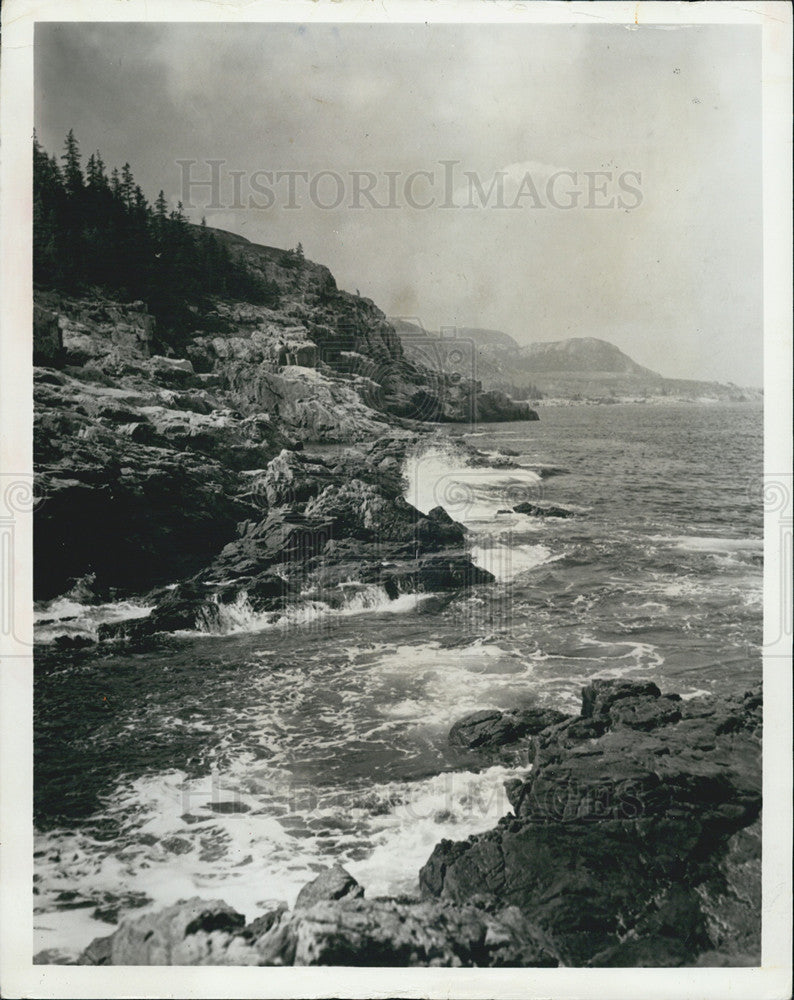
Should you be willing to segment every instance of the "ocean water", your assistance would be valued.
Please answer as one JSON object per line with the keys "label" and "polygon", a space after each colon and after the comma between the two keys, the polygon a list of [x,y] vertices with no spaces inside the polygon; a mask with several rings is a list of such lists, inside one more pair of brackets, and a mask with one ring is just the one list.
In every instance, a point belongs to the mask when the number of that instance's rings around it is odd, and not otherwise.
{"label": "ocean water", "polygon": [[[289,902],[314,873],[339,859],[372,895],[416,891],[418,871],[440,838],[460,839],[491,827],[508,809],[504,779],[527,770],[520,752],[485,770],[475,754],[449,748],[446,733],[456,719],[475,708],[543,705],[576,712],[581,688],[592,677],[646,678],[683,695],[742,690],[759,679],[762,614],[762,410],[754,405],[618,405],[545,408],[538,423],[441,428],[406,463],[407,499],[425,512],[439,503],[466,525],[472,555],[498,582],[454,595],[405,595],[392,603],[381,589],[350,582],[333,602],[309,599],[288,614],[255,616],[243,600],[225,614],[219,635],[185,633],[159,651],[75,660],[43,658],[36,677],[36,769],[35,948],[68,958],[111,929],[119,916],[196,895],[223,898],[251,919],[269,899]],[[147,613],[143,604],[87,606],[63,598],[36,609],[41,642],[62,634],[94,634],[99,622]],[[520,501],[568,508],[572,518],[540,518],[511,512]],[[470,445],[486,457],[472,460]]]}

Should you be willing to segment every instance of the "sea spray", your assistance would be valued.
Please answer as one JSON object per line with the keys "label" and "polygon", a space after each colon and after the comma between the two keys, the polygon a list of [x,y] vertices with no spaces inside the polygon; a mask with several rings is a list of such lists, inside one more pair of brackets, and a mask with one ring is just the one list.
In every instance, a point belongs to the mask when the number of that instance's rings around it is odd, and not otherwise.
{"label": "sea spray", "polygon": [[74,600],[66,595],[37,605],[34,611],[34,627],[36,641],[44,643],[51,642],[60,637],[83,637],[96,640],[100,625],[142,618],[152,612],[152,606],[134,601],[119,601],[93,605]]}
{"label": "sea spray", "polygon": [[539,498],[542,481],[537,472],[504,460],[491,466],[488,461],[496,461],[496,452],[482,453],[469,446],[448,439],[417,448],[407,459],[403,470],[406,483],[405,498],[425,514],[438,505],[467,528],[472,561],[480,568],[492,573],[498,583],[504,583],[555,558],[550,548],[544,544],[538,544],[535,537],[541,529],[536,519],[512,511],[514,503]]}

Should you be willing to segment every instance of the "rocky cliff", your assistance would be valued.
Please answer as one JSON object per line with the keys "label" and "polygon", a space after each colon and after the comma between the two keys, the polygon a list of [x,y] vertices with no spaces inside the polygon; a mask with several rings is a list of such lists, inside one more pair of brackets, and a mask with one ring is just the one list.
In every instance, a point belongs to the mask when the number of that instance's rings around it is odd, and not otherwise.
{"label": "rocky cliff", "polygon": [[[36,520],[35,593],[40,600],[65,592],[76,580],[90,575],[95,597],[139,593],[164,584],[185,584],[200,608],[243,593],[268,591],[270,604],[289,603],[333,564],[349,564],[360,556],[367,572],[392,591],[422,587],[423,571],[452,587],[478,574],[464,557],[461,532],[406,508],[397,474],[406,449],[426,424],[440,421],[534,419],[537,414],[497,393],[484,393],[476,382],[408,362],[393,328],[372,301],[339,290],[329,270],[294,253],[254,245],[222,232],[231,252],[277,293],[278,305],[216,299],[188,311],[189,326],[163,338],[143,301],[119,302],[95,289],[79,296],[38,289],[34,308]],[[332,462],[301,460],[301,448],[331,443],[355,447],[353,452]],[[360,503],[370,512],[370,532],[365,538],[345,513]],[[396,567],[387,581],[376,570],[376,546],[385,546]],[[288,474],[303,485],[297,492],[274,492],[273,483]],[[280,566],[280,592],[271,595],[261,576],[275,573]],[[223,585],[208,591],[201,582],[209,576]],[[296,563],[312,580],[298,585]],[[449,549],[450,555],[442,571],[439,552]]]}

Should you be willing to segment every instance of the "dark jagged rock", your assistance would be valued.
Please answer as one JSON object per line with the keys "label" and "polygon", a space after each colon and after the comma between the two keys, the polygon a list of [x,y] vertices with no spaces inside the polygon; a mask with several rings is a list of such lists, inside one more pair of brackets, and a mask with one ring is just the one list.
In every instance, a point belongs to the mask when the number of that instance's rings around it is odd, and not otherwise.
{"label": "dark jagged rock", "polygon": [[317,904],[303,914],[293,917],[292,928],[296,942],[293,963],[297,965],[480,967],[506,967],[557,966],[556,956],[549,950],[543,937],[520,913],[513,909],[494,915],[473,906],[447,906],[436,903],[401,903],[391,900],[355,900],[350,902]]}
{"label": "dark jagged rock", "polygon": [[[653,683],[598,681],[583,690],[582,717],[552,726],[536,736],[534,765],[527,779],[511,782],[508,792],[515,815],[502,820],[495,829],[461,843],[441,842],[419,875],[425,896],[463,902],[476,894],[518,907],[549,935],[565,964],[693,964],[701,952],[719,945],[703,894],[718,881],[733,836],[757,820],[760,808],[760,697],[757,691],[734,699],[697,698],[684,702],[673,696],[663,696]],[[720,938],[731,941],[731,933],[722,929]]]}
{"label": "dark jagged rock", "polygon": [[304,504],[318,495],[331,482],[340,482],[322,460],[309,458],[293,451],[285,450],[269,462],[265,474],[256,484],[256,488],[263,492],[266,504],[271,507],[292,506],[298,504]]}
{"label": "dark jagged rock", "polygon": [[650,682],[618,681],[610,680],[595,680],[582,690],[582,697],[581,718],[588,719],[608,718],[611,706],[621,699],[629,698],[633,703],[642,698],[650,699],[652,705],[662,694],[656,683]]}
{"label": "dark jagged rock", "polygon": [[326,487],[321,494],[306,505],[306,516],[320,518],[332,522],[334,537],[350,537],[365,541],[399,542],[411,540],[421,515],[400,496],[390,498],[379,487],[354,479],[341,485]]}
{"label": "dark jagged rock", "polygon": [[36,482],[34,570],[35,594],[42,599],[67,591],[73,579],[94,572],[101,590],[113,585],[141,591],[179,575],[189,575],[206,563],[208,549],[216,549],[234,535],[236,525],[250,509],[235,498],[234,475],[219,464],[186,452],[178,453],[127,443],[123,450],[99,441],[91,443],[67,431],[61,439],[63,450],[60,459],[39,472]]}
{"label": "dark jagged rock", "polygon": [[57,315],[44,307],[34,304],[33,315],[33,359],[34,365],[49,365],[58,366],[63,362],[63,343]]}
{"label": "dark jagged rock", "polygon": [[474,586],[494,582],[494,576],[489,572],[480,568],[473,564],[467,554],[454,552],[435,555],[429,555],[410,562],[397,563],[383,567],[380,573],[380,580],[394,595],[411,592],[424,593],[436,591],[457,590],[464,591]]}
{"label": "dark jagged rock", "polygon": [[449,733],[449,742],[453,745],[471,749],[503,746],[517,741],[525,737],[539,732],[549,726],[557,724],[568,718],[564,713],[551,709],[530,708],[519,711],[504,712],[497,710],[483,710],[472,713],[455,722]]}
{"label": "dark jagged rock", "polygon": [[541,505],[528,502],[522,502],[513,507],[513,512],[534,516],[545,517],[568,518],[575,516],[573,511],[560,507],[549,505]]}
{"label": "dark jagged rock", "polygon": [[112,964],[112,946],[114,935],[107,935],[107,936],[95,938],[83,952],[80,957],[79,964],[90,965],[107,965]]}

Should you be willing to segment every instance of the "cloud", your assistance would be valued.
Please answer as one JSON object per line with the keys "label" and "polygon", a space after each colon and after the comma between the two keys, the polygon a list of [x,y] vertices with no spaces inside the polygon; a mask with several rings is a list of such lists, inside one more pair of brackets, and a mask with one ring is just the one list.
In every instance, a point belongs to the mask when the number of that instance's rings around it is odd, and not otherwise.
{"label": "cloud", "polygon": [[[760,35],[757,30],[723,25],[625,31],[621,26],[346,25],[242,24],[41,24],[36,31],[36,126],[45,149],[60,155],[64,134],[73,126],[85,153],[99,147],[109,167],[130,161],[136,180],[152,200],[161,186],[170,199],[182,197],[179,158],[226,159],[226,170],[280,170],[401,172],[432,170],[440,180],[442,159],[456,161],[455,203],[470,203],[469,170],[486,195],[501,175],[504,202],[511,205],[528,177],[545,205],[549,180],[562,170],[577,171],[582,195],[576,211],[534,210],[530,191],[515,211],[381,210],[362,208],[244,211],[205,212],[208,222],[270,245],[290,247],[301,241],[308,256],[329,266],[342,287],[359,288],[388,313],[419,315],[428,328],[452,325],[500,328],[523,342],[592,334],[623,337],[620,346],[641,363],[669,375],[703,374],[760,383],[762,327],[760,140]],[[633,212],[582,210],[587,191],[584,171],[642,171],[643,204]],[[574,184],[560,179],[560,194]]]}

